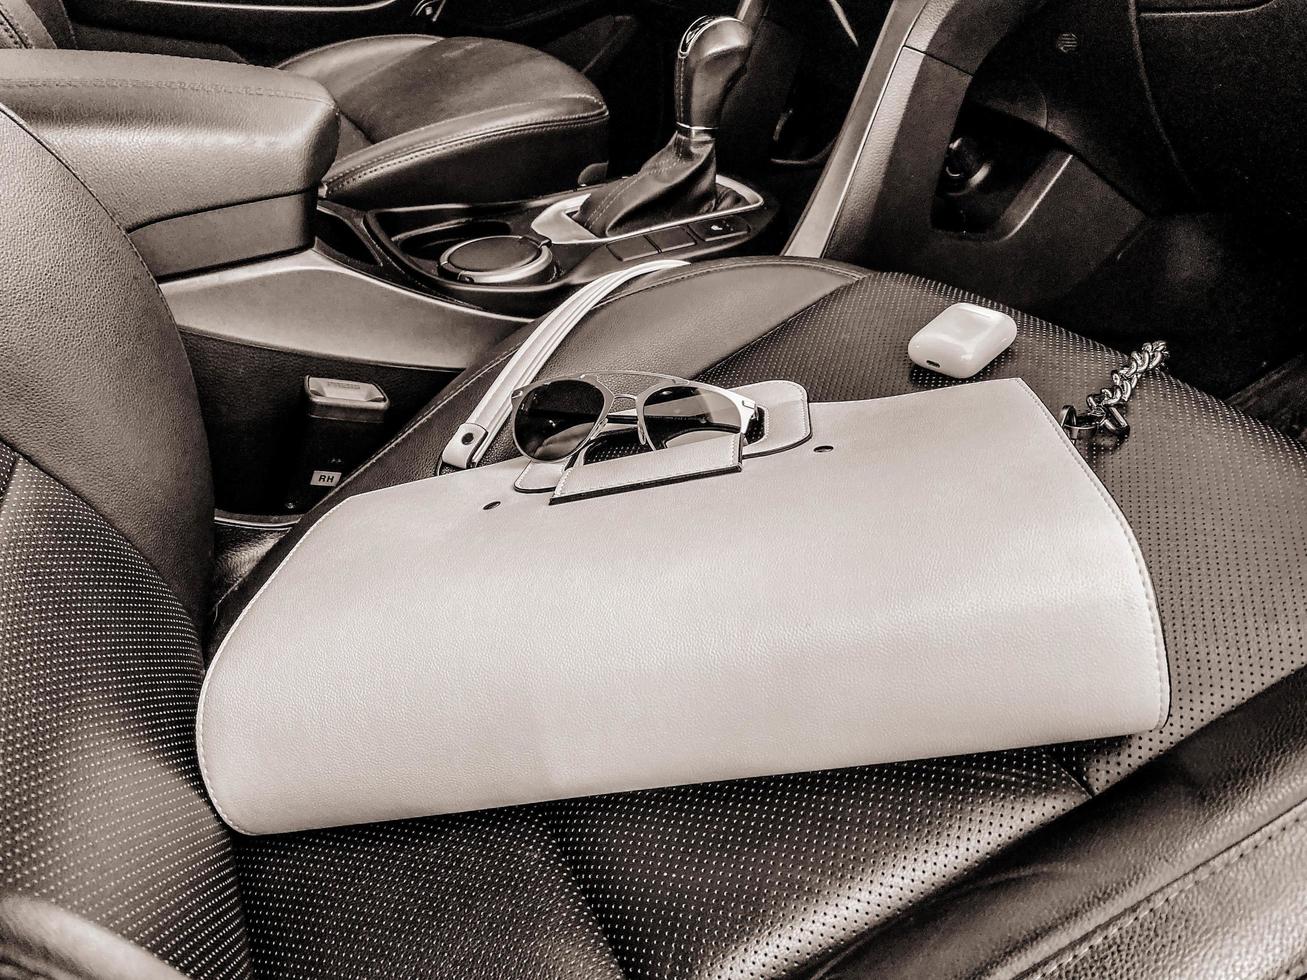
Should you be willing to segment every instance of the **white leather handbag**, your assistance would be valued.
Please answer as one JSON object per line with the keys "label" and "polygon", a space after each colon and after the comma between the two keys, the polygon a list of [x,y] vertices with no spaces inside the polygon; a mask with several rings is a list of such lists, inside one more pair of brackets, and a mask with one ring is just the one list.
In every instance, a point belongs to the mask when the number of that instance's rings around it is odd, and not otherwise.
{"label": "white leather handbag", "polygon": [[205,783],[223,819],[242,833],[266,834],[662,786],[984,751],[1134,733],[1163,723],[1170,693],[1162,630],[1143,556],[1121,512],[1050,414],[1020,380],[1001,380],[871,401],[811,405],[784,384],[754,394],[773,423],[762,453],[728,438],[701,443],[693,461],[670,450],[585,466],[548,493],[520,493],[524,462],[513,461],[351,497],[315,524],[253,600],[222,644],[206,679],[196,728]]}

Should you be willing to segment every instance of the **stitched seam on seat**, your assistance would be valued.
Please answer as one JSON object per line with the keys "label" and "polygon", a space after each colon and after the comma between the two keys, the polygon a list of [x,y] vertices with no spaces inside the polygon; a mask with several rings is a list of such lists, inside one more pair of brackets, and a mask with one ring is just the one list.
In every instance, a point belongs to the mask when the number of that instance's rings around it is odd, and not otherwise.
{"label": "stitched seam on seat", "polygon": [[[356,120],[353,124],[376,145],[384,143],[387,139],[412,138],[425,132],[444,128],[463,119],[469,119],[483,114],[488,110],[479,110],[443,119],[379,141],[363,131],[362,127]],[[341,180],[349,178],[356,173],[381,162],[389,162],[392,157],[383,157],[378,160],[368,161],[343,170],[330,180]],[[499,106],[499,111],[536,105],[552,105],[559,101],[558,97],[523,101]],[[602,101],[588,95],[578,95],[573,97],[583,100],[596,107],[596,114],[606,118],[607,114],[607,107]],[[544,124],[560,120],[586,118],[582,116],[571,116],[537,121],[526,125]],[[406,147],[393,151],[398,155],[426,148],[419,145]],[[452,139],[472,138],[477,134],[459,134]]]}
{"label": "stitched seam on seat", "polygon": [[1041,753],[1081,790],[1084,795],[1086,801],[1093,799],[1097,794],[1094,788],[1084,776],[1071,768],[1063,758],[1057,753],[1049,751],[1041,748]]}
{"label": "stitched seam on seat", "polygon": [[19,42],[18,47],[35,48],[35,45],[31,38],[18,20],[10,15],[8,10],[3,3],[0,3],[0,16],[8,26],[14,37]]}
{"label": "stitched seam on seat", "polygon": [[[748,257],[726,260],[727,264],[721,264],[682,273],[612,294],[594,307],[587,316],[615,302],[661,288],[700,277],[739,268],[753,268],[767,266],[801,267],[816,269],[842,276],[851,281],[858,281],[866,276],[817,260],[790,259],[777,256],[768,258]],[[760,338],[756,338],[735,352],[726,356],[719,364],[745,350]],[[768,332],[773,333],[779,326]],[[832,291],[843,286],[835,286]]]}
{"label": "stitched seam on seat", "polygon": [[1307,818],[1307,801],[1302,801],[1254,833],[1190,871],[1180,878],[1156,892],[1133,912],[1107,927],[1097,935],[1082,941],[1062,954],[1056,959],[1038,968],[1036,972],[1026,974],[1027,980],[1043,980],[1082,959],[1099,946],[1155,913],[1194,888],[1294,829]]}
{"label": "stitched seam on seat", "polygon": [[63,79],[18,78],[0,80],[0,88],[18,89],[31,88],[151,88],[186,91],[193,91],[210,94],[245,95],[313,102],[336,109],[334,102],[303,93],[249,86],[240,86],[167,80],[124,79],[120,78],[86,79]]}
{"label": "stitched seam on seat", "polygon": [[22,458],[21,454],[4,440],[0,439],[0,445],[7,449],[14,455],[7,468],[0,464],[0,507],[3,507],[13,476],[18,464],[18,460]]}
{"label": "stitched seam on seat", "polygon": [[607,113],[606,109],[600,112],[562,118],[545,122],[526,124],[504,129],[480,131],[450,140],[437,142],[417,149],[407,148],[390,157],[360,165],[329,179],[327,183],[330,190],[339,191],[404,163],[408,163],[452,148],[481,141],[489,141],[528,132],[545,132],[579,128],[607,119]]}
{"label": "stitched seam on seat", "polygon": [[[0,32],[12,42],[13,48],[20,49],[24,48],[23,43],[10,26],[7,19],[0,19]],[[0,18],[4,18],[3,11],[0,11]]]}

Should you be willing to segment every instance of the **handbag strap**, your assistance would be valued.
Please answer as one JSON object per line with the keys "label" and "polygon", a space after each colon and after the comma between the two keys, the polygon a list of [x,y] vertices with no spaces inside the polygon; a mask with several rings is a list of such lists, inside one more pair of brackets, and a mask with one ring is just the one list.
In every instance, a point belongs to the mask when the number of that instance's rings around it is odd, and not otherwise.
{"label": "handbag strap", "polygon": [[576,325],[606,297],[632,280],[645,275],[687,265],[684,260],[660,259],[620,269],[597,278],[580,289],[542,318],[497,376],[467,419],[457,430],[444,448],[441,458],[442,467],[463,470],[476,466],[510,416],[512,393],[535,380],[538,373]]}

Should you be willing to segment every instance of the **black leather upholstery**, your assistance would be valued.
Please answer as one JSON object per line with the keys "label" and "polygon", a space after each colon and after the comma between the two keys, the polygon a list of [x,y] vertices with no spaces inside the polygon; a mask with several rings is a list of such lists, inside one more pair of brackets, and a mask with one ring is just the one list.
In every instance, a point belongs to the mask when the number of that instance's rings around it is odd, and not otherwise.
{"label": "black leather upholstery", "polygon": [[[1150,378],[1133,403],[1131,440],[1090,460],[1133,523],[1154,578],[1170,648],[1175,712],[1159,733],[1111,742],[662,790],[284,837],[236,839],[217,822],[197,778],[191,727],[201,672],[196,632],[177,597],[209,556],[162,500],[208,517],[203,480],[177,471],[204,464],[196,401],[162,305],[121,235],[73,178],[13,123],[0,119],[1,198],[10,220],[0,224],[0,270],[10,290],[0,327],[0,442],[0,493],[0,892],[23,900],[0,904],[0,966],[41,976],[115,975],[59,946],[86,937],[82,924],[27,901],[46,902],[134,942],[191,977],[756,978],[806,977],[832,963],[845,976],[1065,976],[1291,976],[1302,949],[1307,726],[1300,669],[1307,661],[1307,450],[1167,377]],[[637,367],[703,376],[721,383],[792,377],[821,399],[890,395],[948,382],[908,367],[902,349],[910,332],[964,293],[905,275],[867,274],[836,263],[743,259],[671,272],[610,300],[580,326],[545,371]],[[1120,355],[1020,313],[1018,345],[983,376],[1021,375],[1049,405],[1072,400],[1101,381]],[[516,341],[512,339],[443,394],[408,433],[324,505],[372,485],[429,476],[445,438],[466,415]],[[128,457],[122,468],[79,469],[96,439]],[[1293,677],[1177,749],[1175,743],[1287,674]],[[128,963],[137,950],[91,940]]]}
{"label": "black leather upholstery", "polygon": [[71,46],[73,42],[73,33],[61,0],[0,0],[0,49],[37,49]]}
{"label": "black leather upholstery", "polygon": [[[576,187],[583,171],[600,174],[607,161],[607,109],[598,91],[584,76],[549,55],[511,42],[472,38],[444,39],[427,35],[390,35],[349,40],[304,52],[277,67],[321,84],[340,106],[340,147],[325,185],[327,196],[360,207],[513,200]],[[0,0],[0,49],[75,48],[76,38],[61,0]],[[240,79],[242,71],[256,74],[260,69],[230,66],[205,68],[210,83],[232,76],[225,94],[234,105],[214,112],[219,125],[243,119],[255,129],[280,118],[276,113],[250,114],[249,103],[259,96],[322,98],[317,86],[285,77],[278,85]],[[155,140],[137,147],[119,140],[111,153],[85,154],[88,166],[138,170],[138,150],[158,156],[164,148]],[[94,91],[81,85],[56,105],[42,128],[76,119],[58,117]],[[188,173],[193,180],[206,181],[227,169],[211,162]],[[137,212],[114,201],[112,207],[133,229]],[[100,83],[101,96],[121,98],[128,87]],[[65,59],[48,66],[59,74],[76,73],[75,63]],[[23,95],[11,84],[0,96],[8,105]],[[306,151],[317,164],[322,141],[310,141]],[[261,192],[251,186],[250,201],[287,191]],[[192,147],[195,140],[174,140],[175,147]],[[216,140],[206,145],[220,154],[225,146]],[[181,128],[202,125],[200,120],[187,118]],[[166,157],[152,167],[175,165]],[[231,144],[243,153],[247,144]]]}
{"label": "black leather upholstery", "polygon": [[335,156],[337,131],[336,110],[328,93],[314,81],[254,66],[153,55],[52,50],[11,51],[0,62],[0,100],[66,159],[128,231],[168,218],[254,201],[314,192]]}
{"label": "black leather upholstery", "polygon": [[1300,977],[1307,967],[1307,809],[1307,673],[1301,671],[1216,722],[1142,770],[994,862],[957,891],[944,894],[886,930],[859,943],[827,977],[834,979],[917,976],[946,980],[975,976],[981,968],[993,975],[1014,976],[1029,970],[1037,977],[1178,977],[1195,978]]}
{"label": "black leather upholstery", "polygon": [[329,978],[370,976],[370,964],[388,963],[398,976],[474,978],[628,978],[776,978],[804,975],[869,928],[883,924],[982,864],[984,859],[1084,800],[1081,789],[1044,753],[1011,753],[645,792],[276,838],[238,838],[237,852],[253,957],[260,975]]}
{"label": "black leather upholstery", "polygon": [[212,484],[205,433],[195,411],[196,395],[191,371],[167,306],[145,268],[109,215],[70,171],[0,109],[0,262],[4,262],[4,297],[0,312],[0,438],[91,504],[141,552],[195,616],[205,607],[211,546]]}
{"label": "black leather upholstery", "polygon": [[574,187],[584,169],[607,161],[607,109],[597,90],[584,76],[542,52],[504,41],[469,38],[440,39],[422,34],[359,39],[311,51],[281,64],[286,71],[320,81],[334,97],[346,121],[339,156],[325,183],[328,197],[359,206],[393,206],[439,202],[511,200]]}
{"label": "black leather upholstery", "polygon": [[200,977],[240,977],[245,967],[245,938],[228,835],[205,799],[194,751],[194,719],[201,675],[196,629],[175,596],[131,544],[83,500],[7,447],[0,447],[0,609],[0,758],[0,841],[3,890],[58,905],[145,947],[187,973]]}

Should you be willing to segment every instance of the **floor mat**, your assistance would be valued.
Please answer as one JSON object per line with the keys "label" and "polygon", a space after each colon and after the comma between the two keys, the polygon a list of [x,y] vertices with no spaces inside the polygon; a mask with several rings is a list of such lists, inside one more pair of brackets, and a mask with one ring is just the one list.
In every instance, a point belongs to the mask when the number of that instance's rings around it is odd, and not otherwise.
{"label": "floor mat", "polygon": [[1307,256],[1298,233],[1291,233],[1270,220],[1220,214],[1197,214],[1154,219],[1146,224],[1119,255],[1068,297],[1049,308],[1028,311],[1120,350],[1134,350],[1145,340],[1165,339],[1171,347],[1170,374],[1216,397],[1226,399],[1263,378],[1268,371],[1307,348],[1300,301],[1301,284],[1307,275]]}

